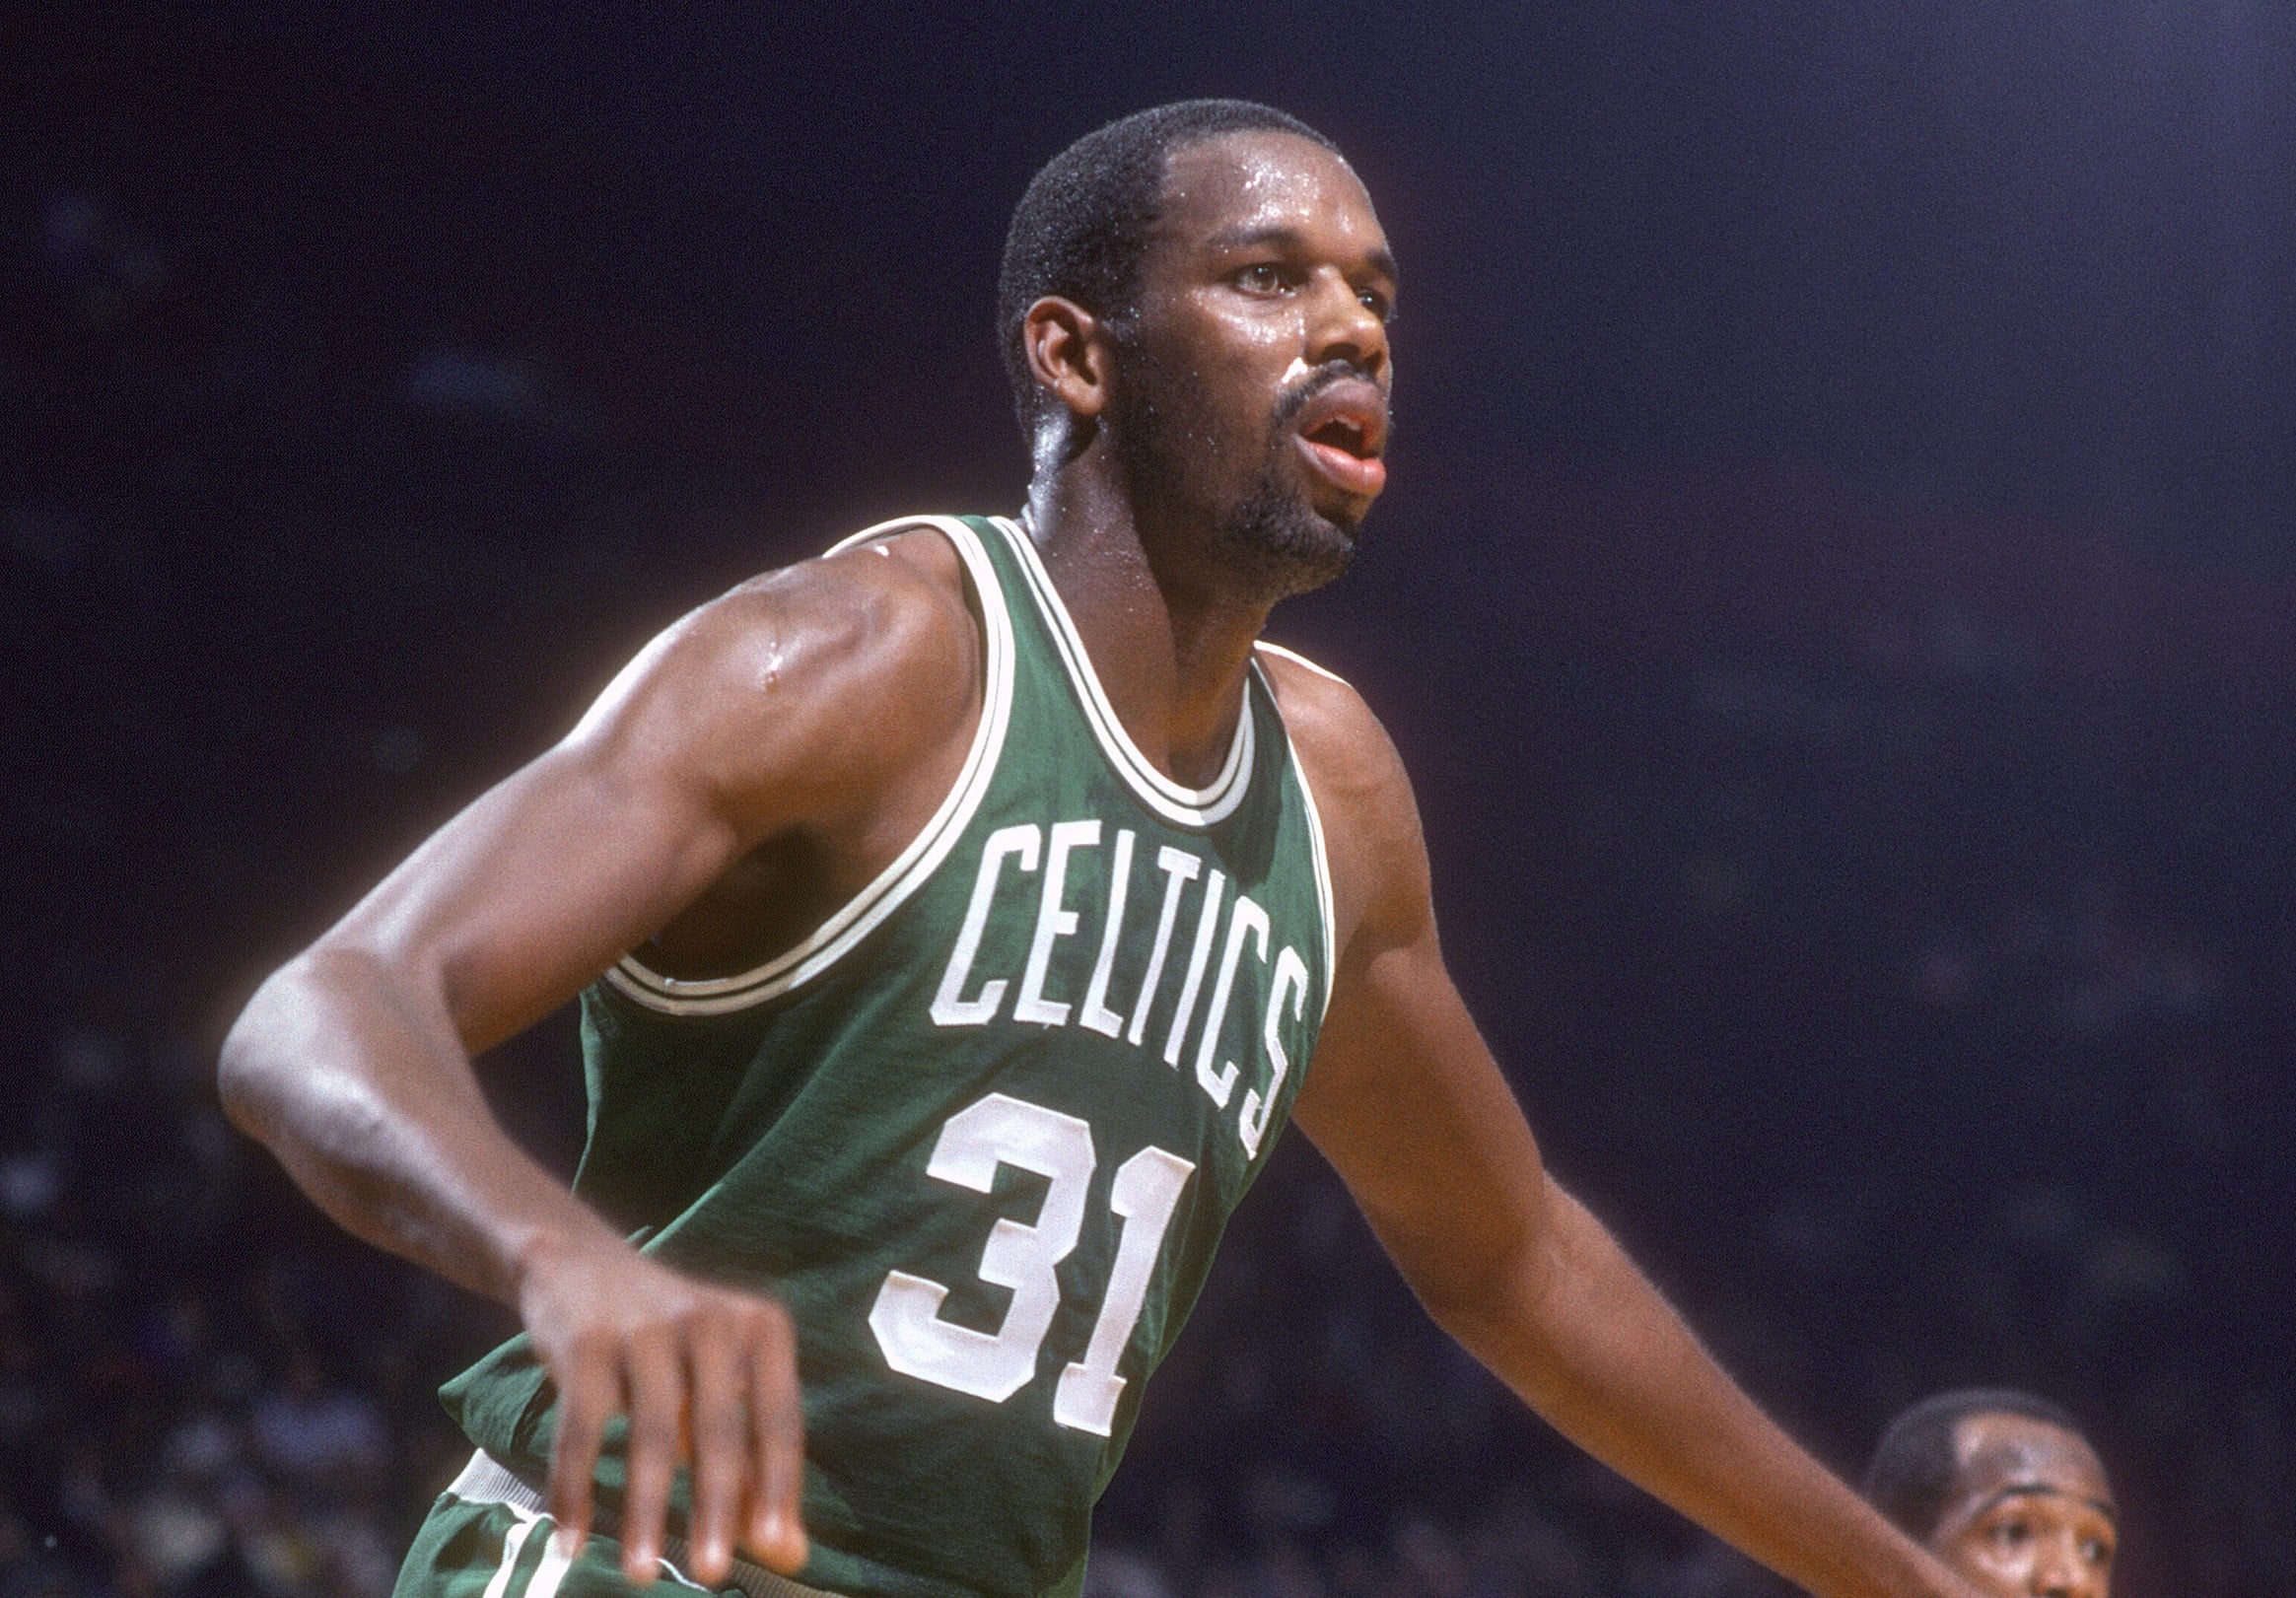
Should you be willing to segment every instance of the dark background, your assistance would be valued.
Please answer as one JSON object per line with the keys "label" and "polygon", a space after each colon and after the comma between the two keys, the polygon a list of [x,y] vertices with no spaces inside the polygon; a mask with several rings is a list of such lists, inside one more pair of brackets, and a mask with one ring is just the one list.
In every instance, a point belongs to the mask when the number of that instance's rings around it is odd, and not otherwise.
{"label": "dark background", "polygon": [[[1420,784],[1450,959],[1550,1152],[1763,1402],[1847,1472],[1897,1406],[1949,1382],[2030,1385],[2089,1422],[2125,1501],[2124,1595],[2296,1592],[2290,1255],[2296,633],[2296,22],[2261,0],[2048,0],[2025,6],[1530,4],[1474,23],[1392,8],[1066,8],[483,7],[452,2],[391,19],[337,6],[0,14],[0,561],[5,561],[0,1157],[0,1593],[373,1593],[458,1453],[428,1388],[502,1330],[502,1315],[338,1237],[214,1111],[213,1049],[250,986],[482,784],[549,741],[652,630],[743,576],[901,511],[1012,508],[1024,473],[988,327],[1004,218],[1035,165],[1111,115],[1187,94],[1247,94],[1303,114],[1351,152],[1404,263],[1393,486],[1345,584],[1280,611],[1273,632],[1355,679],[1394,732]],[[1680,1598],[1766,1590],[1763,1578],[1555,1442],[1426,1328],[1315,1157],[1293,1139],[1250,1204],[1104,1506],[1095,1587],[1112,1598],[1491,1598],[1519,1591]],[[493,1075],[519,1134],[563,1162],[581,1130],[571,1029],[556,1021],[505,1052]]]}

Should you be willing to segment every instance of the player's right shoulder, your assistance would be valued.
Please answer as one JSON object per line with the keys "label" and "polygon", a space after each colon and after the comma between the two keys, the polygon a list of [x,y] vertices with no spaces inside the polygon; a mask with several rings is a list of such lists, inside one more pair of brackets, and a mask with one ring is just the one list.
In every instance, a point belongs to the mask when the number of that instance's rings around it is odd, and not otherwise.
{"label": "player's right shoulder", "polygon": [[779,689],[790,675],[830,679],[829,687],[864,684],[907,698],[942,698],[978,674],[979,633],[969,606],[963,562],[944,536],[926,528],[879,537],[751,579],[695,614],[730,667],[766,690]]}
{"label": "player's right shoulder", "polygon": [[618,747],[643,760],[667,760],[731,793],[766,782],[783,791],[851,789],[918,759],[978,713],[981,648],[960,559],[941,535],[923,530],[895,534],[758,576],[687,614],[649,644],[598,700],[568,741]]}

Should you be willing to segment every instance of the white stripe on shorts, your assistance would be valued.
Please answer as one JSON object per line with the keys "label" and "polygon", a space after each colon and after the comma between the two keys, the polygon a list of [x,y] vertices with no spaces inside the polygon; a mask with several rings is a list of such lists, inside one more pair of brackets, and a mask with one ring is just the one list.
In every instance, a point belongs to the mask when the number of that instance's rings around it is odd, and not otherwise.
{"label": "white stripe on shorts", "polygon": [[483,1598],[505,1598],[512,1574],[525,1542],[540,1522],[536,1517],[511,1504],[514,1513],[521,1517],[506,1535],[500,1563],[483,1594]]}

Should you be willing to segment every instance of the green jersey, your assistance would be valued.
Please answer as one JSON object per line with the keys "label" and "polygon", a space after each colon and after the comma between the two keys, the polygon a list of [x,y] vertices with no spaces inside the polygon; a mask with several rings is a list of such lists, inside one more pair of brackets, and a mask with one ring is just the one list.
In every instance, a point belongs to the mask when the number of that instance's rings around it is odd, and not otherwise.
{"label": "green jersey", "polygon": [[[796,1321],[806,1424],[806,1583],[856,1595],[1030,1598],[1080,1583],[1092,1504],[1121,1454],[1142,1391],[1197,1296],[1227,1217],[1271,1150],[1315,1044],[1334,963],[1329,882],[1316,809],[1257,660],[1225,763],[1207,788],[1190,789],[1157,772],[1128,737],[1027,535],[1006,519],[931,518],[874,527],[842,546],[921,525],[939,529],[961,555],[983,630],[984,706],[966,765],[936,815],[879,877],[797,946],[746,975],[674,980],[626,957],[583,998],[590,1131],[575,1189],[666,1264],[778,1295]],[[446,1400],[476,1443],[531,1482],[545,1475],[555,1394],[522,1337],[448,1385]],[[597,1477],[609,1504],[622,1487],[618,1429]]]}

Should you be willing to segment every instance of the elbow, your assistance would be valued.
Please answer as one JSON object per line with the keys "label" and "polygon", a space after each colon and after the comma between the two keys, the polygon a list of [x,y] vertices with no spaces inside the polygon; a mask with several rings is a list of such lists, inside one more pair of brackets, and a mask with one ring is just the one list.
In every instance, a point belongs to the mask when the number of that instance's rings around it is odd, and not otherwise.
{"label": "elbow", "polygon": [[365,975],[362,956],[330,948],[324,941],[299,954],[265,980],[249,1000],[225,1038],[218,1057],[217,1087],[226,1117],[242,1132],[269,1145],[292,1120],[297,1102],[326,1053],[329,1034],[340,1030],[340,1018]]}
{"label": "elbow", "polygon": [[1536,1299],[1545,1272],[1543,1238],[1528,1228],[1511,1227],[1468,1239],[1452,1238],[1441,1248],[1422,1251],[1408,1263],[1398,1256],[1412,1288],[1430,1317],[1448,1333],[1472,1350],[1493,1330],[1520,1322],[1527,1298]]}
{"label": "elbow", "polygon": [[1437,1279],[1414,1281],[1414,1289],[1429,1315],[1442,1329],[1471,1350],[1481,1347],[1486,1338],[1521,1320],[1529,1274],[1523,1261],[1511,1251],[1492,1255],[1478,1270],[1445,1275]]}
{"label": "elbow", "polygon": [[1525,1326],[1543,1324],[1552,1301],[1560,1267],[1559,1251],[1562,1244],[1551,1204],[1495,1205],[1476,1217],[1476,1224],[1449,1227],[1421,1247],[1400,1247],[1390,1238],[1388,1245],[1426,1310],[1444,1330],[1474,1352]]}
{"label": "elbow", "polygon": [[287,1158],[292,1147],[340,1139],[345,1125],[363,1125],[372,1107],[378,1040],[402,1034],[409,987],[402,971],[371,951],[322,939],[271,975],[255,992],[228,1033],[218,1057],[217,1085],[222,1106],[231,1124]]}
{"label": "elbow", "polygon": [[246,1003],[223,1042],[217,1062],[217,1089],[224,1113],[233,1126],[247,1136],[266,1142],[275,1118],[279,1088],[281,1045],[303,956],[269,976]]}

